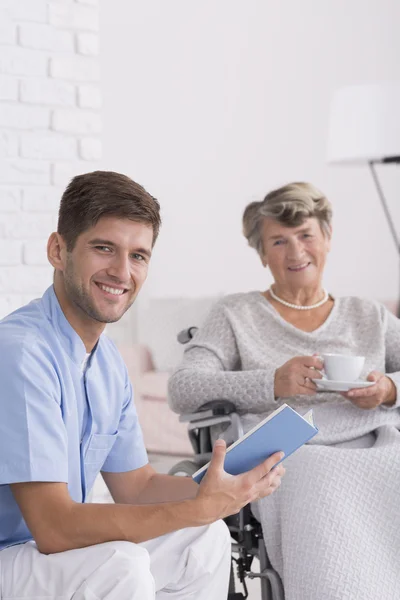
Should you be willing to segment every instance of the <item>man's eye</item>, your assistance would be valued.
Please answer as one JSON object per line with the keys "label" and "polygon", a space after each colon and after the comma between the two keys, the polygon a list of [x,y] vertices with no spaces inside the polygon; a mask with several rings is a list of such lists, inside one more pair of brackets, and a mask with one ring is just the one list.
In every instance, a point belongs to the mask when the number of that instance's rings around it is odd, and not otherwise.
{"label": "man's eye", "polygon": [[110,252],[112,250],[107,246],[96,246],[96,249],[106,252]]}
{"label": "man's eye", "polygon": [[139,261],[143,261],[145,260],[143,255],[136,253],[135,253],[132,255],[134,259]]}
{"label": "man's eye", "polygon": [[283,244],[285,242],[282,240],[278,240],[276,241],[275,241],[273,245],[275,246]]}

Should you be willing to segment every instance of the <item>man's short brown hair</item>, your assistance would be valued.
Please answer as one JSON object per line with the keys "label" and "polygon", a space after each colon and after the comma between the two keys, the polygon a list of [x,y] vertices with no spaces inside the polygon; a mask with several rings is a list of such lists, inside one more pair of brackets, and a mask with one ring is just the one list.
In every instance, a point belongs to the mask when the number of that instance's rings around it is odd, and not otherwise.
{"label": "man's short brown hair", "polygon": [[59,211],[57,231],[65,240],[69,252],[73,249],[79,235],[96,225],[101,217],[112,216],[148,224],[153,228],[153,247],[158,235],[161,224],[160,211],[160,206],[157,200],[153,197],[141,186],[125,175],[110,171],[94,171],[94,172],[78,175],[71,180],[62,196]]}

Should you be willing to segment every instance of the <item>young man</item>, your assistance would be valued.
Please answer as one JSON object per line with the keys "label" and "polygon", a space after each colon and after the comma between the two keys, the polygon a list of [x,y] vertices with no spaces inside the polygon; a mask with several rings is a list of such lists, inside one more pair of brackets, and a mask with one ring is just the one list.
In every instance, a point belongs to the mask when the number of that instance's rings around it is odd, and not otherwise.
{"label": "young man", "polygon": [[[279,485],[284,469],[280,466],[270,471],[281,456],[275,455],[249,473],[234,478],[223,471],[225,447],[222,441],[216,443],[210,468],[200,487],[190,479],[157,474],[148,462],[125,365],[112,342],[102,334],[106,324],[117,321],[133,303],[146,278],[151,255],[160,227],[159,204],[151,195],[126,176],[110,172],[95,172],[73,178],[61,199],[57,232],[50,234],[47,257],[54,268],[54,283],[41,298],[9,315],[0,324],[0,533],[0,597],[26,599],[43,597],[82,600],[189,600],[223,600],[227,594],[230,560],[230,539],[222,518],[237,511],[248,502],[271,493]],[[84,503],[100,470],[116,504]]]}

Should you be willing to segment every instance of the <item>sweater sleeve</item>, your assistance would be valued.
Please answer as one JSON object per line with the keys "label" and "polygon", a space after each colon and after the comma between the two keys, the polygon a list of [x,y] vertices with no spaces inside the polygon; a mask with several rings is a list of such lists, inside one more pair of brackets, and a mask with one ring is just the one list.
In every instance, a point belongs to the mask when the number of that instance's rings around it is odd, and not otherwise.
{"label": "sweater sleeve", "polygon": [[385,335],[385,348],[386,354],[385,359],[387,376],[394,382],[397,392],[397,396],[396,403],[389,407],[384,407],[388,409],[400,408],[400,320],[390,312],[385,309],[384,317],[386,322]]}
{"label": "sweater sleeve", "polygon": [[222,301],[215,305],[202,328],[196,333],[194,339],[186,348],[182,363],[170,378],[168,387],[169,403],[174,412],[185,413],[195,410],[208,401],[222,399],[229,400],[234,403],[239,412],[261,413],[277,408],[274,396],[274,370],[266,365],[264,369],[243,370],[238,344],[241,333],[241,327],[236,315],[235,328],[232,324],[229,308]]}

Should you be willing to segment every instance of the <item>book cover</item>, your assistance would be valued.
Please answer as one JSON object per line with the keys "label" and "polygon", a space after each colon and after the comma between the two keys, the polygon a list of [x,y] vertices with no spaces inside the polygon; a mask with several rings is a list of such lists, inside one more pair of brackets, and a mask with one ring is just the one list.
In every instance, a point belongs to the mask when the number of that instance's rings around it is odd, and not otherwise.
{"label": "book cover", "polygon": [[[250,470],[262,462],[275,452],[281,451],[285,452],[284,460],[319,432],[314,423],[311,409],[303,417],[288,405],[284,404],[277,409],[238,440],[227,449],[224,465],[225,471],[233,475],[239,474]],[[209,462],[191,476],[198,484],[208,470]]]}

